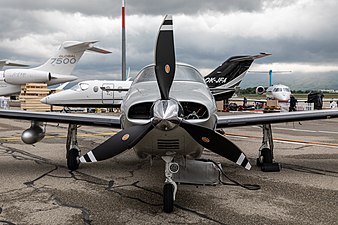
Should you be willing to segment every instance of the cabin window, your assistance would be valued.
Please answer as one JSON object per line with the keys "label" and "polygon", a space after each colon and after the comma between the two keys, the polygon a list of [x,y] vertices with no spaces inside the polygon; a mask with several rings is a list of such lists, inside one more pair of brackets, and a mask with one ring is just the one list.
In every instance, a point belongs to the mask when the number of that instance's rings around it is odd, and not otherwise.
{"label": "cabin window", "polygon": [[93,90],[94,92],[98,92],[98,86],[94,86]]}

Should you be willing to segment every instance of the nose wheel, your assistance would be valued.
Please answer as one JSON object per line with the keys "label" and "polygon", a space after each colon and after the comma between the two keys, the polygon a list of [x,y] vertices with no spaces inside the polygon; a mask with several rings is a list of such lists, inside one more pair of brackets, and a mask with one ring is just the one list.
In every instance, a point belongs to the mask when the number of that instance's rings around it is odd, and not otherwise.
{"label": "nose wheel", "polygon": [[167,183],[164,185],[163,192],[163,211],[167,213],[171,213],[173,211],[174,205],[174,199],[173,194],[174,196],[174,187],[171,183]]}
{"label": "nose wheel", "polygon": [[75,124],[69,124],[68,129],[66,145],[66,150],[67,166],[69,170],[74,171],[78,169],[79,168],[80,160],[79,162],[80,151],[78,146],[77,137],[77,125]]}
{"label": "nose wheel", "polygon": [[177,173],[179,169],[179,165],[176,163],[172,163],[173,157],[174,156],[163,156],[162,158],[165,162],[166,163],[165,168],[165,178],[166,176],[165,184],[163,188],[163,211],[166,213],[170,213],[173,211],[174,207],[174,203],[177,190],[177,185],[172,179],[172,177],[173,173]]}
{"label": "nose wheel", "polygon": [[69,170],[74,171],[78,169],[79,165],[79,150],[77,148],[74,148],[70,149],[67,153],[67,166]]}

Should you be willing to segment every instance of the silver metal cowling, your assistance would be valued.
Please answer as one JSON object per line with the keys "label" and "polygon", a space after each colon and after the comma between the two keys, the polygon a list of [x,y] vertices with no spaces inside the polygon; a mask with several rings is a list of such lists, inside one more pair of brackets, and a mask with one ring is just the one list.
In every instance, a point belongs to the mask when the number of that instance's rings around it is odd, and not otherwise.
{"label": "silver metal cowling", "polygon": [[153,119],[153,123],[155,127],[161,130],[171,130],[178,126],[180,120],[179,118],[179,114],[181,110],[180,106],[178,102],[172,99],[168,99],[170,100],[160,100],[156,101],[153,105],[153,114],[154,118]]}

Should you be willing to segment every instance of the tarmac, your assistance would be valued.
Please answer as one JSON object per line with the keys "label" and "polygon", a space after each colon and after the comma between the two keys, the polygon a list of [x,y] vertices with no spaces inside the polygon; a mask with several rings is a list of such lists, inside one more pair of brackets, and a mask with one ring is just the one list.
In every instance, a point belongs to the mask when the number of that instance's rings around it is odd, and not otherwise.
{"label": "tarmac", "polygon": [[[249,190],[235,184],[226,178],[222,178],[228,185],[203,186],[189,185],[178,185],[174,213],[168,214],[162,211],[162,192],[164,181],[164,162],[156,158],[153,162],[138,159],[131,149],[109,160],[93,164],[81,165],[77,171],[72,172],[67,169],[65,155],[65,138],[68,127],[64,124],[49,124],[47,128],[47,138],[34,145],[24,145],[19,138],[22,131],[30,126],[30,121],[0,119],[0,224],[210,224],[331,224],[338,224],[338,119],[277,124],[272,125],[275,148],[274,152],[275,160],[283,165],[281,172],[263,172],[255,165],[249,172],[226,159],[206,150],[201,158],[207,158],[221,163],[226,175],[237,183],[259,185],[260,190]],[[227,137],[241,148],[249,158],[254,166],[262,140],[262,130],[257,126],[249,126],[228,129],[224,130]],[[83,126],[79,128],[79,145],[83,154],[113,135],[113,130],[105,128]]]}

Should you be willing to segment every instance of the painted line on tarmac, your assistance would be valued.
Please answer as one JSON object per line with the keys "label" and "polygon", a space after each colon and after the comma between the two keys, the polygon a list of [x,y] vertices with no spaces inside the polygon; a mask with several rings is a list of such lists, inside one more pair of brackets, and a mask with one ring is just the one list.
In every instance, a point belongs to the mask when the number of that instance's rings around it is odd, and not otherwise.
{"label": "painted line on tarmac", "polygon": [[[105,133],[88,134],[78,134],[77,137],[84,137],[101,136],[111,136],[116,134],[118,132],[103,132]],[[0,137],[0,141],[14,141],[21,140],[21,136],[19,137]],[[45,139],[62,138],[67,138],[67,136],[65,135],[47,135],[43,138]]]}
{"label": "painted line on tarmac", "polygon": [[[277,138],[273,138],[273,140],[274,142],[285,143],[293,144],[306,145],[321,146],[334,148],[338,148],[338,144],[330,143],[318,142],[310,141],[296,140]],[[262,137],[260,136],[242,135],[228,133],[223,134],[226,136],[238,138],[243,138],[262,139]]]}

